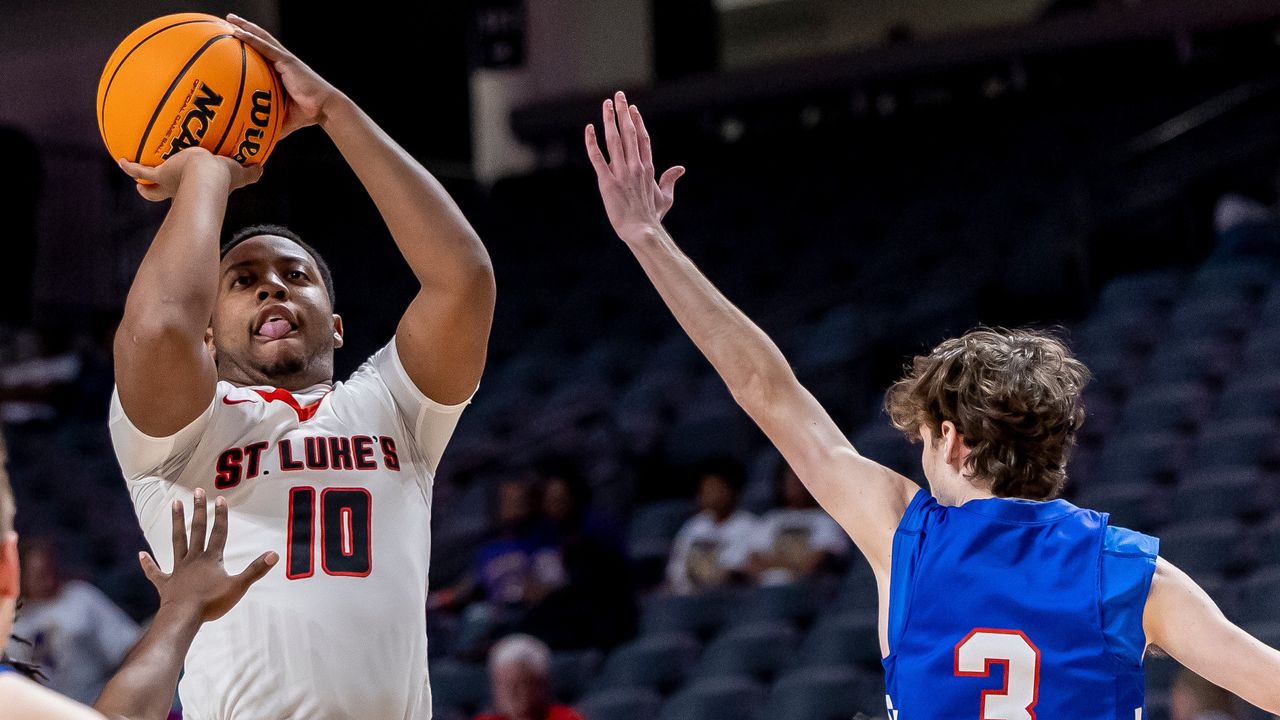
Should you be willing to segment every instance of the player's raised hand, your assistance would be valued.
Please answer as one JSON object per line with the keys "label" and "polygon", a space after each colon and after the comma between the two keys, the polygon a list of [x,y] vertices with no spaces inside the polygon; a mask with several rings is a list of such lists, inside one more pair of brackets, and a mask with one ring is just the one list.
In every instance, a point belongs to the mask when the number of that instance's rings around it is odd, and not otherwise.
{"label": "player's raised hand", "polygon": [[167,159],[158,166],[150,167],[121,158],[117,162],[123,171],[138,182],[137,191],[148,201],[159,202],[174,197],[183,183],[189,178],[199,175],[211,177],[218,173],[225,173],[228,180],[228,192],[256,182],[262,175],[262,166],[245,167],[230,158],[214,155],[207,150],[198,146],[185,148]]}
{"label": "player's raised hand", "polygon": [[248,44],[265,57],[273,66],[282,79],[287,96],[287,102],[280,134],[282,138],[303,127],[323,122],[327,104],[343,96],[336,88],[285,48],[279,41],[263,28],[234,14],[228,14],[225,19],[234,26],[234,36]]}
{"label": "player's raised hand", "polygon": [[215,501],[214,523],[206,545],[207,505],[204,491],[198,488],[195,492],[190,541],[187,535],[182,502],[175,500],[172,506],[172,536],[174,564],[172,573],[163,573],[148,552],[139,553],[143,571],[159,592],[162,605],[185,605],[196,610],[203,621],[217,620],[237,604],[252,584],[266,575],[280,558],[276,552],[263,553],[238,575],[228,575],[223,564],[223,554],[228,532],[227,502],[220,496]]}
{"label": "player's raised hand", "polygon": [[629,105],[623,92],[619,91],[614,98],[603,103],[603,123],[608,159],[602,153],[594,125],[590,124],[585,127],[585,141],[588,155],[596,172],[600,191],[611,224],[623,241],[637,240],[658,226],[673,204],[675,183],[686,171],[681,165],[669,168],[656,180],[650,137],[638,108]]}

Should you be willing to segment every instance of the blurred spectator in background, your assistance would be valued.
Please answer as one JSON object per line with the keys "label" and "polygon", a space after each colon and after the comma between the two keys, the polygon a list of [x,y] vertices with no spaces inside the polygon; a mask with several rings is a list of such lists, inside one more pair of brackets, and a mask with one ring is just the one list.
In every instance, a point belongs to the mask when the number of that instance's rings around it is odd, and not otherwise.
{"label": "blurred spectator in background", "polygon": [[93,703],[103,686],[120,665],[140,634],[140,628],[97,588],[85,582],[65,579],[54,540],[47,538],[37,538],[23,543],[21,554],[21,595],[23,602],[13,629],[14,635],[30,642],[30,646],[11,641],[7,653],[16,660],[36,665],[48,679],[47,685],[53,690],[86,704]]}
{"label": "blurred spectator in background", "polygon": [[429,600],[429,609],[465,608],[455,652],[464,657],[482,656],[494,636],[522,628],[528,610],[568,581],[555,532],[543,516],[536,485],[523,480],[506,480],[496,485],[495,534],[477,549],[471,573],[452,587],[434,594]]}
{"label": "blurred spectator in background", "polygon": [[1236,700],[1234,695],[1202,678],[1189,670],[1183,668],[1178,675],[1170,691],[1170,720],[1237,720],[1241,717],[1237,710]]}
{"label": "blurred spectator in background", "polygon": [[621,537],[613,524],[591,511],[591,489],[576,464],[566,460],[556,460],[542,465],[542,508],[555,536],[565,573],[566,585],[552,591],[530,613],[524,629],[557,649],[572,649],[592,647],[612,647],[634,636],[637,612],[630,568]]}
{"label": "blurred spectator in background", "polygon": [[566,580],[565,571],[553,529],[541,515],[536,485],[522,481],[503,481],[497,487],[497,536],[481,546],[476,555],[474,573],[485,600],[506,605],[528,605],[541,600],[552,590],[563,585]]}
{"label": "blurred spectator in background", "polygon": [[46,331],[41,333],[23,331],[14,333],[6,348],[6,357],[0,358],[0,422],[19,424],[38,421],[51,422],[57,418],[56,403],[58,393],[75,382],[81,370],[81,359],[71,348],[71,336],[63,332]]}
{"label": "blurred spectator in background", "polygon": [[775,480],[778,507],[765,513],[758,524],[750,560],[750,574],[762,585],[783,584],[808,577],[825,569],[836,570],[848,556],[850,540],[836,522],[819,506],[787,463],[783,462]]}
{"label": "blurred spectator in background", "polygon": [[489,656],[489,669],[491,689],[495,712],[477,715],[475,720],[582,720],[581,716],[569,706],[556,704],[550,691],[550,651],[546,644],[528,635],[519,634],[506,637],[494,645]]}
{"label": "blurred spectator in background", "polygon": [[741,491],[745,481],[745,473],[741,464],[729,458],[713,458],[694,465],[692,473],[697,482],[699,513],[687,521],[675,537],[667,572],[669,584],[674,592],[687,594],[721,587],[745,575],[758,525],[757,517],[739,507]]}

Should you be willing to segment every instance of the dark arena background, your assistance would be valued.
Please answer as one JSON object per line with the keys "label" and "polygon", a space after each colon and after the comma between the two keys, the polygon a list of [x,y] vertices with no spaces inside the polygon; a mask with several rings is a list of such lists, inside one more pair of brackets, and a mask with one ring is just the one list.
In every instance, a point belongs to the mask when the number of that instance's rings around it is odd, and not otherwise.
{"label": "dark arena background", "polygon": [[[1280,643],[1280,3],[1258,0],[496,0],[350,5],[264,0],[173,3],[14,0],[0,5],[0,152],[8,176],[0,195],[4,280],[0,285],[0,419],[7,440],[28,582],[43,581],[21,615],[74,589],[99,597],[74,631],[51,625],[19,648],[52,669],[92,662],[102,683],[158,603],[135,558],[145,545],[107,435],[112,336],[130,283],[166,208],[143,201],[103,148],[94,123],[93,94],[109,52],[135,26],[170,11],[233,12],[257,21],[354,100],[446,185],[488,246],[499,294],[486,372],[435,477],[428,633],[436,719],[458,720],[493,710],[488,650],[513,631],[533,635],[551,647],[550,692],[589,720],[840,719],[886,715],[872,572],[848,540],[801,534],[804,572],[768,564],[769,540],[724,536],[728,548],[677,547],[676,535],[697,512],[821,512],[789,490],[780,459],[673,319],[607,221],[581,142],[583,125],[600,121],[600,100],[620,88],[645,112],[659,166],[686,165],[666,227],[711,279],[771,336],[861,453],[923,483],[919,450],[890,427],[883,393],[914,355],[976,325],[1058,327],[1094,375],[1064,497],[1162,539],[1161,554],[1190,573],[1234,621],[1273,647]],[[367,196],[323,132],[311,127],[281,142],[258,183],[231,196],[226,231],[262,221],[289,225],[328,257],[348,333],[336,373],[342,379],[385,343],[417,286]],[[1263,718],[1186,676],[1169,657],[1147,657],[1147,719]],[[719,479],[730,507],[710,510],[706,486]],[[489,567],[504,552],[523,569]]]}

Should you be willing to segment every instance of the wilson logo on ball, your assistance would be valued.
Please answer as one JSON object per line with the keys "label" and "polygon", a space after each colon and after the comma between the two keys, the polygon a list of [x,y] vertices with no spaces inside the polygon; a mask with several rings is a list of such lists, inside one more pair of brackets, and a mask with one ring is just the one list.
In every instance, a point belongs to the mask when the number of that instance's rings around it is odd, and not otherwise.
{"label": "wilson logo on ball", "polygon": [[168,144],[170,149],[161,156],[165,159],[185,148],[199,145],[215,117],[218,108],[223,102],[223,97],[215,92],[205,83],[197,81],[197,87],[191,99],[191,108],[182,118],[178,124],[178,134]]}
{"label": "wilson logo on ball", "polygon": [[239,162],[244,163],[249,159],[257,156],[261,149],[261,141],[270,122],[272,104],[271,92],[264,90],[258,90],[253,93],[251,97],[250,121],[254,127],[247,128],[233,158]]}

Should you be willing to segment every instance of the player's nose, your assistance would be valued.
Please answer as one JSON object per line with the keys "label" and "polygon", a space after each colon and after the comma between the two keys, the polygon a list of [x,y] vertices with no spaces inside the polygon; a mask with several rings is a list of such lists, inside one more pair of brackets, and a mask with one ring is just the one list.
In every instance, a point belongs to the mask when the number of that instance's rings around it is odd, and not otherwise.
{"label": "player's nose", "polygon": [[288,286],[280,279],[272,275],[263,277],[257,289],[257,298],[260,302],[268,299],[283,300],[288,298]]}

